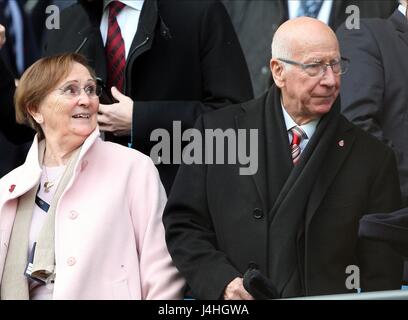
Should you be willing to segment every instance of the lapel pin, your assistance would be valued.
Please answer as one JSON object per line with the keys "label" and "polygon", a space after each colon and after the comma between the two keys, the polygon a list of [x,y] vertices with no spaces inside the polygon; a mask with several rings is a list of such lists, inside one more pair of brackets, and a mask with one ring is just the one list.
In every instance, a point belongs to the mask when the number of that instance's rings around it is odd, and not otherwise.
{"label": "lapel pin", "polygon": [[11,185],[10,186],[9,191],[11,194],[14,190],[16,186],[17,185],[13,184]]}
{"label": "lapel pin", "polygon": [[338,143],[339,146],[342,147],[343,147],[345,143],[344,144],[344,140],[340,140]]}

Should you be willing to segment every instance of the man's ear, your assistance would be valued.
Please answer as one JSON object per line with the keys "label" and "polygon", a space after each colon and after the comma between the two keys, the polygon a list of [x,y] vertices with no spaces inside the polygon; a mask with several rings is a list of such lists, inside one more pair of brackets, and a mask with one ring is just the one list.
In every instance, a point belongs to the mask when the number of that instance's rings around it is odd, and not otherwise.
{"label": "man's ear", "polygon": [[272,58],[270,61],[270,68],[275,84],[280,88],[284,87],[285,83],[285,78],[286,74],[285,69],[283,64],[281,63],[276,59]]}

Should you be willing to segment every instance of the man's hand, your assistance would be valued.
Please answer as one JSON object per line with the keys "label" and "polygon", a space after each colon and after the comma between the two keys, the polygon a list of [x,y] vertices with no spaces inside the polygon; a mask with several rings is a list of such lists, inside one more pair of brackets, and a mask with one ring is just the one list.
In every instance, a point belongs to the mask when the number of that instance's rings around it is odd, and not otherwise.
{"label": "man's hand", "polygon": [[2,48],[6,41],[6,31],[4,26],[0,24],[0,49]]}
{"label": "man's hand", "polygon": [[238,277],[237,277],[228,284],[225,289],[223,298],[225,299],[223,300],[254,300],[254,299],[246,290],[243,285],[243,279]]}
{"label": "man's hand", "polygon": [[133,106],[133,100],[119,92],[115,87],[112,87],[111,90],[113,97],[119,102],[109,105],[100,104],[97,118],[100,130],[103,131],[112,132],[115,136],[119,136],[130,135],[131,131],[132,122]]}

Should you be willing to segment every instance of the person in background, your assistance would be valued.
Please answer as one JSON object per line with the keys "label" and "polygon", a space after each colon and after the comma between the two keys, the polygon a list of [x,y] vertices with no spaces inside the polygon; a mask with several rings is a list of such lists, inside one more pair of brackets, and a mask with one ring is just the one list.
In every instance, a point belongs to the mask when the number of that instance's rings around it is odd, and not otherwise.
{"label": "person in background", "polygon": [[[400,5],[388,19],[361,19],[360,29],[349,29],[343,24],[337,31],[342,53],[350,58],[351,64],[350,72],[345,74],[341,91],[342,113],[355,124],[392,148],[395,153],[398,167],[403,206],[408,207],[408,143],[407,111],[408,93],[404,79],[408,78],[408,63],[406,59],[408,55],[408,33],[407,0],[400,0]],[[408,263],[405,262],[403,283],[408,284]]]}
{"label": "person in background", "polygon": [[24,8],[26,1],[22,0],[0,0],[0,24],[6,27],[7,37],[7,41],[0,52],[0,55],[12,73],[15,79],[19,79],[21,75],[26,69],[29,66],[40,57],[40,45],[37,41],[31,21]]}
{"label": "person in background", "polygon": [[[391,149],[351,123],[340,114],[340,76],[347,71],[348,61],[340,56],[339,46],[334,32],[324,23],[312,18],[301,17],[284,22],[274,35],[270,65],[275,84],[267,93],[257,99],[206,114],[197,121],[196,128],[202,133],[215,130],[248,132],[254,128],[258,128],[258,142],[255,155],[258,160],[258,169],[241,176],[239,163],[221,164],[199,163],[181,166],[163,216],[168,247],[175,264],[187,281],[193,297],[201,299],[252,299],[251,287],[245,286],[243,279],[248,271],[255,269],[267,278],[276,293],[275,298],[356,292],[354,288],[347,285],[347,267],[353,265],[359,268],[360,287],[363,292],[400,288],[402,273],[402,260],[386,244],[369,239],[358,239],[359,220],[365,215],[381,212],[386,213],[401,208],[401,198],[395,156]],[[233,152],[225,147],[220,152]]]}
{"label": "person in background", "polygon": [[[13,169],[23,163],[27,152],[31,144],[34,134],[32,129],[24,125],[17,124],[15,115],[13,98],[15,90],[14,76],[4,62],[1,56],[0,57],[0,133],[0,178]],[[4,26],[0,24],[0,53],[3,46],[6,42],[6,30]]]}
{"label": "person in background", "polygon": [[47,28],[47,19],[50,24],[56,23],[57,16],[55,14],[57,13],[54,6],[57,6],[60,14],[64,9],[72,5],[76,4],[77,0],[30,0],[25,2],[24,6],[24,10],[33,28],[33,32],[35,36],[36,42],[41,50],[43,46],[45,41],[45,37]]}
{"label": "person in background", "polygon": [[[385,18],[389,16],[397,6],[396,0],[280,0],[259,0],[255,1],[249,0],[222,0],[228,11],[236,31],[247,61],[250,72],[255,95],[257,97],[267,91],[270,87],[273,81],[269,69],[270,52],[269,47],[274,34],[278,27],[286,20],[301,16],[307,16],[319,19],[327,24],[335,31],[352,13],[355,13],[355,5],[359,8],[359,18],[370,17],[381,17]],[[348,13],[346,12],[347,8],[353,9]]]}
{"label": "person in background", "polygon": [[104,101],[99,108],[98,123],[107,140],[127,145],[149,155],[157,142],[150,137],[154,129],[161,129],[170,135],[169,153],[153,156],[166,190],[169,193],[178,168],[177,158],[181,158],[181,152],[173,147],[173,137],[179,133],[174,127],[180,125],[182,131],[193,127],[195,121],[200,114],[234,103],[246,101],[254,97],[246,62],[228,14],[220,1],[216,0],[193,1],[187,0],[169,0],[95,1],[81,0],[76,4],[61,12],[60,29],[49,30],[44,51],[45,56],[65,52],[78,52],[86,56],[99,77],[105,82],[108,91],[118,103]]}
{"label": "person in background", "polygon": [[348,119],[392,148],[396,155],[399,170],[399,174],[404,206],[408,206],[408,129],[406,120],[408,93],[404,80],[408,77],[408,63],[406,59],[408,52],[408,42],[406,37],[408,33],[407,0],[401,0],[400,5],[388,19],[362,19],[360,23],[360,29],[348,29],[343,24],[337,31],[342,53],[350,59],[351,63],[350,72],[345,75],[341,92],[342,112]]}
{"label": "person in background", "polygon": [[18,122],[29,122],[37,132],[24,164],[0,179],[0,299],[181,299],[184,281],[174,266],[167,250],[161,218],[166,199],[165,192],[156,169],[150,158],[137,151],[100,139],[97,123],[97,113],[101,88],[96,85],[95,75],[82,56],[75,54],[65,54],[40,59],[23,74],[16,92],[16,110]]}

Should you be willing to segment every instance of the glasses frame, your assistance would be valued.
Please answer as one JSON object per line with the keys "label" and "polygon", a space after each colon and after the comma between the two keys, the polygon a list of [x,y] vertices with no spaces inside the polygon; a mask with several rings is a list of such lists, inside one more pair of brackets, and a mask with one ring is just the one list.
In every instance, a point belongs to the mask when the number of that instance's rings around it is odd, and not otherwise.
{"label": "glasses frame", "polygon": [[[339,75],[345,74],[347,72],[350,61],[349,59],[344,57],[340,57],[340,59],[338,62],[330,63],[308,63],[306,64],[291,60],[287,59],[279,58],[276,59],[284,63],[301,67],[303,71],[311,77],[316,77],[324,75],[326,72],[328,67],[330,66],[334,74]],[[308,67],[312,66],[316,66],[319,65],[321,71],[318,73],[314,75],[315,74],[310,74],[307,70]],[[343,71],[342,67],[339,73],[334,72],[333,67],[334,65],[339,64],[340,64],[340,68],[341,67],[341,63],[346,63],[346,67]]]}
{"label": "glasses frame", "polygon": [[[73,84],[67,84],[64,86],[60,88],[55,89],[61,92],[60,93],[60,94],[65,97],[72,98],[77,98],[81,95],[81,91],[84,90],[85,94],[89,97],[87,98],[93,98],[100,97],[102,94],[103,88],[97,83],[93,84],[90,84],[84,87],[81,87],[77,85]],[[74,94],[64,93],[64,90],[67,89],[68,86],[74,86],[80,89],[77,94]],[[85,90],[93,85],[95,88],[95,94],[93,95],[89,95]]]}

